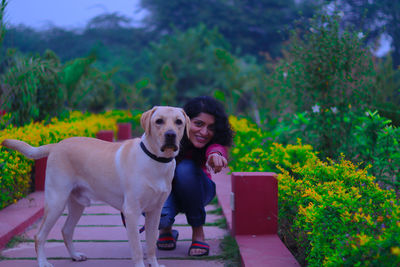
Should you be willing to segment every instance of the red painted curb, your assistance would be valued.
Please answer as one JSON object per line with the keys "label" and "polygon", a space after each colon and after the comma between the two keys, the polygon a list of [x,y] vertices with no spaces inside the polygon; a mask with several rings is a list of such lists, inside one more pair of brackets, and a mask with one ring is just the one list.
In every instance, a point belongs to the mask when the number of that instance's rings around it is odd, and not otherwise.
{"label": "red painted curb", "polygon": [[118,129],[117,136],[117,140],[120,141],[131,139],[132,139],[132,131],[131,129],[132,127],[131,123],[118,123],[117,125]]}
{"label": "red painted curb", "polygon": [[46,170],[47,162],[47,157],[43,158],[42,158],[35,160],[35,191],[44,191],[45,183]]}
{"label": "red painted curb", "polygon": [[241,257],[242,265],[244,267],[260,266],[271,267],[300,267],[300,265],[294,257],[280,239],[277,234],[269,234],[265,235],[236,235],[235,238],[239,247]]}
{"label": "red painted curb", "polygon": [[44,191],[41,192],[35,192],[29,195],[25,198],[20,200],[16,203],[9,206],[0,211],[0,249],[3,249],[10,240],[10,239],[16,235],[23,233],[27,227],[31,225],[44,215]]}
{"label": "red painted curb", "polygon": [[[235,238],[239,248],[242,264],[243,267],[261,266],[272,267],[299,267],[300,265],[284,244],[276,233],[277,227],[273,221],[272,225],[269,217],[274,220],[273,215],[277,215],[277,186],[275,177],[270,173],[232,173],[232,176],[238,176],[245,179],[238,183],[232,179],[228,169],[227,169],[211,177],[216,184],[216,191],[218,200],[228,224],[228,228],[231,234]],[[252,216],[258,218],[257,214],[252,212],[260,210],[266,221],[261,222],[261,232],[259,228],[260,223],[252,221],[246,222],[245,220]],[[274,203],[257,203],[260,201],[266,201],[262,195],[270,193],[268,199]],[[235,225],[237,233],[237,224],[242,222],[241,229],[250,228],[235,234]],[[251,196],[251,194],[262,194],[259,197]],[[260,183],[263,184],[264,189],[260,191]],[[265,180],[258,180],[259,176],[263,176]],[[245,209],[253,209],[250,213]],[[269,186],[265,191],[265,185]],[[232,184],[233,181],[238,184]],[[252,184],[252,188],[248,186]]]}
{"label": "red painted curb", "polygon": [[96,139],[97,138],[101,140],[112,142],[114,141],[114,132],[111,130],[103,130],[99,131],[96,135]]}
{"label": "red painted curb", "polygon": [[232,211],[232,231],[235,236],[240,235],[252,235],[277,234],[278,226],[278,185],[275,173],[267,172],[232,172],[231,177],[232,199],[233,206]]}

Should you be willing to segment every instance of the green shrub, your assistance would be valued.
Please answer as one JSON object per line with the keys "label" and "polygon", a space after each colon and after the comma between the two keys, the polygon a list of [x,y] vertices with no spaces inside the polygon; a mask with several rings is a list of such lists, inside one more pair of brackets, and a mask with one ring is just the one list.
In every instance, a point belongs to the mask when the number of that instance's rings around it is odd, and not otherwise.
{"label": "green shrub", "polygon": [[365,116],[359,117],[354,130],[355,150],[358,156],[358,160],[372,166],[370,172],[382,182],[392,187],[398,192],[400,188],[400,179],[399,175],[400,171],[400,128],[390,125],[391,121],[379,115],[377,111],[373,112],[368,112]]}
{"label": "green shrub", "polygon": [[31,57],[27,57],[16,54],[11,55],[10,66],[2,76],[1,79],[3,84],[1,97],[5,103],[5,109],[12,115],[11,122],[15,125],[21,126],[32,121],[38,121],[58,115],[63,109],[63,104],[64,98],[62,86],[58,77],[59,63],[55,56],[51,52],[47,52],[46,56],[42,58],[37,56]]}
{"label": "green shrub", "polygon": [[370,109],[374,110],[378,110],[380,114],[392,120],[392,123],[398,127],[400,126],[400,111],[399,107],[400,103],[400,68],[394,69],[393,66],[393,61],[391,55],[389,55],[382,59],[376,59],[376,65],[375,63],[376,73],[376,87],[377,89],[373,98],[373,105]]}
{"label": "green shrub", "polygon": [[362,38],[360,34],[340,27],[340,17],[336,15],[331,16],[325,15],[318,15],[312,20],[308,31],[304,33],[298,32],[293,35],[288,49],[283,60],[279,62],[269,77],[268,89],[270,88],[272,101],[277,103],[276,110],[270,110],[279,114],[308,112],[311,121],[304,130],[310,138],[314,139],[317,151],[321,152],[323,157],[335,157],[335,152],[339,150],[345,142],[350,142],[349,130],[354,117],[364,113],[372,103],[372,98],[376,93],[375,70],[370,52],[364,47]]}
{"label": "green shrub", "polygon": [[303,145],[299,140],[297,144],[284,146],[276,143],[265,142],[267,135],[253,124],[244,119],[239,120],[231,116],[230,121],[237,133],[234,140],[235,146],[232,150],[230,166],[232,171],[274,171],[278,173],[279,223],[279,234],[283,236],[283,240],[294,240],[296,244],[295,256],[302,265],[315,266],[396,266],[400,264],[400,203],[394,191],[382,189],[377,183],[374,177],[368,174],[368,170],[352,163],[342,156],[337,162],[332,160],[324,161],[320,160],[310,145]]}
{"label": "green shrub", "polygon": [[369,51],[364,49],[361,34],[347,29],[340,29],[340,15],[317,15],[311,21],[309,30],[301,36],[299,32],[293,34],[286,57],[278,65],[272,76],[274,82],[273,86],[287,93],[294,112],[301,112],[308,110],[317,103],[325,110],[335,106],[340,110],[351,105],[361,112],[371,103],[371,96],[375,90],[375,72],[371,55]]}
{"label": "green shrub", "polygon": [[114,93],[115,87],[111,79],[118,69],[113,69],[109,71],[101,71],[93,66],[97,59],[97,55],[94,52],[86,57],[78,58],[72,60],[64,64],[59,74],[62,84],[65,88],[66,102],[67,107],[74,109],[87,110],[93,112],[100,112],[113,107],[115,100]]}
{"label": "green shrub", "polygon": [[[287,114],[281,122],[275,121],[274,120],[263,126],[270,135],[273,141],[284,144],[294,144],[299,139],[315,148],[319,153],[319,157],[323,159],[330,155],[332,159],[340,159],[342,154],[346,155],[346,158],[358,163],[362,164],[363,167],[370,165],[369,173],[376,177],[379,182],[392,188],[399,192],[399,183],[398,179],[400,167],[400,146],[399,142],[400,138],[400,128],[391,125],[391,121],[379,115],[377,111],[373,112],[368,111],[364,114],[356,115],[351,109],[346,113],[342,114],[337,110],[328,109],[294,114]],[[326,151],[327,147],[322,145],[321,136],[315,133],[320,130],[319,127],[327,130],[330,129],[331,142],[335,143],[335,151]],[[325,113],[325,121],[320,121],[321,118],[317,113]],[[346,132],[339,128],[339,124],[346,127]]]}

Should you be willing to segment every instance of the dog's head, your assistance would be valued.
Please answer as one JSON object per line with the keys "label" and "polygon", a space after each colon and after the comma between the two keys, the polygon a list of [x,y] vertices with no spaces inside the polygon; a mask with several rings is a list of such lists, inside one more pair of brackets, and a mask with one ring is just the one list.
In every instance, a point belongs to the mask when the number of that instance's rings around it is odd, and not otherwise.
{"label": "dog's head", "polygon": [[145,131],[146,138],[148,138],[154,149],[157,154],[169,157],[178,155],[179,144],[184,134],[185,128],[188,136],[188,133],[190,125],[190,120],[182,108],[166,106],[155,106],[150,110],[143,113],[141,119],[141,125]]}

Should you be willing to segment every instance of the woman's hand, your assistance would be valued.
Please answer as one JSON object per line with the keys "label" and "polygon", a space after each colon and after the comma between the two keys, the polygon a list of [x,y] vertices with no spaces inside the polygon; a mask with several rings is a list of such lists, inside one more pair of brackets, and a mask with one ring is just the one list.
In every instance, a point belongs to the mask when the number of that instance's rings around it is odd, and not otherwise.
{"label": "woman's hand", "polygon": [[227,161],[225,158],[225,157],[218,153],[213,153],[209,155],[206,164],[206,166],[210,169],[215,173],[216,173],[220,172],[223,168],[227,167]]}

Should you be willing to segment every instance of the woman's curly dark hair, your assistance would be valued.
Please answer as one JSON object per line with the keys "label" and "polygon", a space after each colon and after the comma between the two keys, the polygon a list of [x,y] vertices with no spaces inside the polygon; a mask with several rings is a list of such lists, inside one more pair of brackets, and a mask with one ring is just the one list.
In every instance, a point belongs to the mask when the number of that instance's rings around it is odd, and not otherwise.
{"label": "woman's curly dark hair", "polygon": [[[232,146],[232,141],[234,133],[229,122],[228,117],[224,109],[224,105],[212,97],[208,96],[200,96],[194,98],[190,100],[185,104],[183,108],[186,113],[189,117],[191,119],[198,116],[201,113],[206,113],[210,115],[214,116],[215,122],[214,126],[215,128],[213,137],[207,145],[203,149],[198,149],[200,153],[196,153],[199,158],[203,158],[206,150],[209,145],[214,144],[219,144],[228,147]],[[181,146],[182,152],[188,149],[195,149],[186,135],[182,138]]]}

